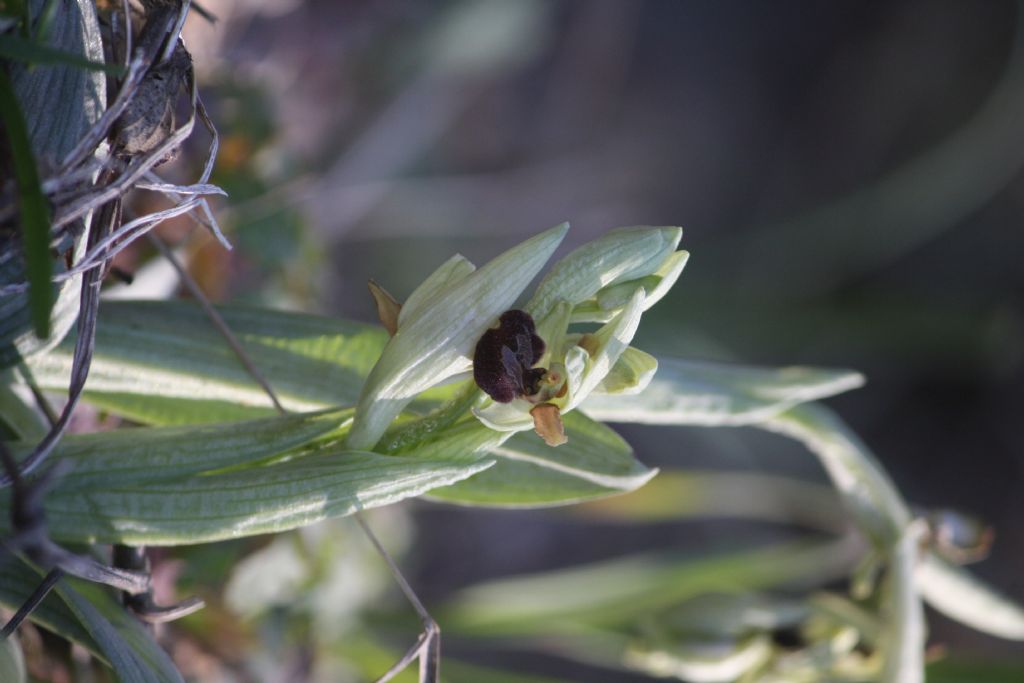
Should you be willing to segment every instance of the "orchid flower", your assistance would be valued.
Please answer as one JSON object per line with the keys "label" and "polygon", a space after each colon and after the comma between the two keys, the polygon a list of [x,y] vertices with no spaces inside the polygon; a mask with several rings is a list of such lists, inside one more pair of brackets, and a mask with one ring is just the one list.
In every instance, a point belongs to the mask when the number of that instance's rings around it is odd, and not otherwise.
{"label": "orchid flower", "polygon": [[[551,446],[565,442],[560,415],[578,407],[590,394],[631,393],[644,389],[658,367],[654,358],[629,346],[642,314],[668,291],[683,269],[688,253],[674,250],[681,237],[681,228],[623,228],[582,246],[554,265],[523,310],[509,309],[561,242],[568,228],[565,223],[532,238],[498,256],[478,270],[462,256],[455,255],[428,277],[401,306],[371,282],[382,320],[392,336],[365,382],[347,441],[350,448],[371,449],[387,428],[418,393],[471,369],[478,384],[490,397],[472,411],[482,423],[497,431],[511,433],[534,427]],[[590,333],[570,332],[570,324],[605,323]]]}

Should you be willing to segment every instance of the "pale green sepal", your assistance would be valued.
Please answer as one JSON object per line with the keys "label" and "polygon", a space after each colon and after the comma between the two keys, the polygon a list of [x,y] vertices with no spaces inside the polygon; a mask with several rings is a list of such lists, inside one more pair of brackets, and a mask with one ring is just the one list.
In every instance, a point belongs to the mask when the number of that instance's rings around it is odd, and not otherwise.
{"label": "pale green sepal", "polygon": [[658,368],[658,362],[656,358],[633,347],[628,347],[612,367],[608,374],[594,390],[593,395],[606,394],[613,394],[624,395],[636,394],[644,390],[653,378]]}
{"label": "pale green sepal", "polygon": [[641,287],[648,292],[644,306],[645,312],[664,297],[679,278],[689,258],[689,252],[682,250],[671,253],[654,274],[645,277],[616,284],[599,291],[596,297],[575,307],[572,316],[572,323],[589,322],[607,322],[627,303],[635,290]]}
{"label": "pale green sepal", "polygon": [[645,277],[616,284],[599,291],[595,300],[598,308],[603,311],[614,313],[627,304],[636,289],[641,287],[648,291],[652,291],[660,283],[660,278],[654,274]]}
{"label": "pale green sepal", "polygon": [[583,398],[577,398],[581,390],[584,376],[588,370],[590,363],[590,357],[586,350],[577,345],[573,345],[566,352],[564,362],[567,380],[567,390],[565,396],[557,402],[563,412],[567,412],[567,406],[571,403],[577,406]]}
{"label": "pale green sepal", "polygon": [[651,307],[665,296],[679,278],[689,260],[690,253],[684,249],[674,252],[668,257],[655,274],[660,280],[653,290],[649,289],[645,303],[645,311]]}
{"label": "pale green sepal", "polygon": [[475,269],[475,265],[460,254],[455,254],[439,267],[414,290],[402,305],[398,318],[399,327],[423,307],[436,300],[444,290],[471,274]]}
{"label": "pale green sepal", "polygon": [[471,411],[482,423],[491,429],[503,432],[515,432],[533,428],[534,422],[529,410],[534,406],[524,399],[515,399],[509,403],[492,402],[483,408],[475,408]]}
{"label": "pale green sepal", "polygon": [[416,308],[400,326],[385,348],[364,384],[348,443],[350,449],[370,449],[375,445],[389,424],[416,395],[433,385],[468,368],[475,344],[501,313],[510,308],[526,285],[535,277],[564,237],[569,224],[562,224],[516,246],[435,295],[435,300]]}
{"label": "pale green sepal", "polygon": [[601,237],[578,248],[555,264],[541,282],[525,309],[537,318],[544,318],[559,299],[566,300],[575,305],[581,304],[596,296],[601,289],[619,283],[644,277],[655,273],[675,249],[683,235],[680,227],[632,227],[614,230]]}
{"label": "pale green sepal", "polygon": [[643,310],[645,291],[639,288],[634,294],[628,305],[616,318],[599,329],[594,335],[597,339],[597,349],[595,354],[587,360],[580,386],[568,396],[568,401],[561,410],[566,413],[577,406],[601,383],[628,346],[638,327]]}
{"label": "pale green sepal", "polygon": [[535,365],[539,367],[549,367],[552,359],[561,358],[568,328],[573,308],[569,302],[563,300],[557,302],[547,316],[537,321],[536,326],[536,333],[546,344],[545,351]]}
{"label": "pale green sepal", "polygon": [[1024,608],[979,580],[964,569],[951,564],[931,551],[920,557],[915,567],[914,579],[923,598],[933,607],[947,616],[980,631],[1003,638],[1019,641],[1024,640]]}

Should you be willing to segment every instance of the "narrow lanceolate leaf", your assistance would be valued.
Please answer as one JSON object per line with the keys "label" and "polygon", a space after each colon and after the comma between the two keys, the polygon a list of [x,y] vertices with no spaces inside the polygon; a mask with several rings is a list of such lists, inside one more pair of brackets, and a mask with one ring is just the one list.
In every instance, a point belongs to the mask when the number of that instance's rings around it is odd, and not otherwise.
{"label": "narrow lanceolate leaf", "polygon": [[11,33],[0,34],[0,57],[6,59],[34,65],[63,65],[93,71],[101,71],[114,76],[123,76],[125,69],[119,65],[92,61],[82,55],[64,51]]}
{"label": "narrow lanceolate leaf", "polygon": [[[56,540],[70,542],[122,543],[132,545],[171,545],[199,543],[288,530],[326,519],[396,502],[463,479],[493,465],[493,460],[474,455],[454,456],[443,460],[406,456],[386,456],[365,452],[329,449],[265,466],[171,479],[146,480],[141,478],[126,484],[105,484],[97,479],[92,486],[64,490],[60,484],[46,496],[45,507],[50,535]],[[9,505],[6,492],[0,494],[0,505]]]}
{"label": "narrow lanceolate leaf", "polygon": [[360,397],[348,443],[354,449],[372,449],[392,421],[416,395],[444,379],[469,369],[473,350],[482,335],[515,300],[545,264],[566,233],[568,226],[563,224],[525,241],[446,287],[441,287],[430,303],[416,304],[412,313],[400,321],[399,329],[388,343],[367,379]]}
{"label": "narrow lanceolate leaf", "polygon": [[886,583],[887,632],[884,638],[882,680],[886,683],[916,683],[924,680],[924,654],[925,632],[923,609],[913,572],[919,555],[920,535],[899,492],[870,452],[837,417],[821,405],[808,402],[776,416],[761,425],[765,428],[799,440],[818,457],[861,531],[872,540],[888,561],[888,579]]}
{"label": "narrow lanceolate leaf", "polygon": [[[30,615],[31,621],[71,641],[81,645],[94,655],[103,660],[102,652],[93,637],[56,593],[51,592]],[[8,554],[0,558],[0,603],[12,613],[17,610],[39,585],[43,577],[41,573],[16,556]]]}
{"label": "narrow lanceolate leaf", "polygon": [[27,677],[24,659],[18,639],[14,637],[0,639],[0,680],[11,683],[26,683]]}
{"label": "narrow lanceolate leaf", "polygon": [[933,607],[946,615],[980,631],[1011,640],[1024,640],[1024,608],[979,580],[964,569],[951,564],[933,553],[927,553],[918,562],[915,573],[915,581],[924,599]]}
{"label": "narrow lanceolate leaf", "polygon": [[167,655],[156,643],[141,622],[127,612],[117,599],[101,587],[76,580],[63,579],[54,590],[93,638],[103,657],[113,671],[117,680],[123,683],[183,683],[183,679]]}
{"label": "narrow lanceolate leaf", "polygon": [[845,506],[861,530],[887,553],[902,541],[911,522],[910,511],[894,484],[869,450],[834,413],[819,404],[809,403],[795,407],[759,426],[800,441],[818,458],[840,495]]}
{"label": "narrow lanceolate leaf", "polygon": [[51,277],[53,268],[49,251],[50,225],[49,206],[41,188],[39,176],[24,117],[6,69],[0,69],[0,117],[4,122],[17,188],[17,196],[20,215],[21,239],[29,285],[29,302],[35,335],[42,340],[50,335],[50,314],[55,298]]}
{"label": "narrow lanceolate leaf", "polygon": [[[97,333],[96,349],[85,396],[88,401],[122,415],[151,424],[212,422],[270,415],[275,412],[265,392],[246,371],[198,306],[185,302],[159,301],[113,301],[105,303]],[[387,333],[379,327],[324,317],[240,307],[226,307],[218,310],[288,410],[303,411],[356,404],[362,383],[387,340]],[[66,391],[74,344],[73,335],[50,353],[31,358],[30,367],[42,388]]]}
{"label": "narrow lanceolate leaf", "polygon": [[17,439],[26,440],[39,440],[44,436],[47,430],[43,417],[28,406],[9,384],[0,384],[0,421]]}
{"label": "narrow lanceolate leaf", "polygon": [[593,395],[582,405],[582,410],[592,417],[601,421],[710,426],[732,426],[756,424],[801,403],[820,399],[863,386],[863,375],[852,371],[794,367],[771,369],[688,361],[675,358],[659,357],[656,373],[644,391],[632,396],[607,396]]}
{"label": "narrow lanceolate leaf", "polygon": [[[37,160],[63,160],[101,115],[106,105],[106,78],[104,74],[62,65],[30,68],[15,64],[6,69],[25,117],[33,153]],[[0,367],[11,366],[34,354],[48,349],[66,334],[77,318],[79,305],[80,276],[63,281],[50,315],[51,333],[47,340],[40,340],[33,331],[33,311],[31,290],[0,298]],[[59,6],[48,26],[47,43],[61,50],[74,53],[92,61],[103,61],[104,48],[94,0],[75,0],[71,2],[49,3],[44,0],[29,0],[18,4],[34,7],[33,15],[38,17],[44,5]],[[26,282],[27,275],[21,258],[0,262],[0,286]],[[62,253],[71,248],[76,259],[84,252],[86,240],[81,237],[64,239],[57,249]],[[64,270],[63,261],[53,261],[54,274]]]}
{"label": "narrow lanceolate leaf", "polygon": [[846,540],[819,544],[790,544],[700,559],[682,559],[663,556],[637,556],[580,567],[506,579],[480,584],[460,593],[439,618],[452,630],[473,635],[491,635],[520,633],[539,635],[631,623],[640,616],[707,593],[741,593],[795,581],[812,579],[826,581],[847,571],[857,548]]}
{"label": "narrow lanceolate leaf", "polygon": [[833,490],[826,485],[802,481],[785,476],[714,470],[673,470],[661,473],[644,487],[643,494],[603,500],[574,507],[570,512],[587,519],[639,523],[732,518],[799,526],[817,531],[840,534],[849,523]]}
{"label": "narrow lanceolate leaf", "polygon": [[[181,683],[182,679],[168,657],[138,620],[128,613],[111,591],[96,585],[64,577],[30,616],[32,621],[82,646],[101,661],[112,668],[116,680],[126,683]],[[44,574],[16,557],[9,556],[0,562],[0,601],[9,608],[17,608],[39,584]]]}
{"label": "narrow lanceolate leaf", "polygon": [[611,429],[578,413],[564,415],[564,423],[569,442],[558,447],[547,446],[540,437],[531,432],[517,433],[502,445],[488,452],[497,461],[493,467],[451,486],[433,490],[429,498],[462,504],[509,507],[540,507],[566,504],[635,490],[649,481],[658,471],[644,467],[635,457],[629,445]]}
{"label": "narrow lanceolate leaf", "polygon": [[[324,413],[291,415],[215,425],[200,425],[185,427],[146,428],[71,435],[62,440],[50,457],[51,463],[68,468],[59,485],[60,492],[69,496],[76,491],[90,492],[108,487],[115,489],[146,483],[179,479],[210,471],[256,463],[307,443],[335,429],[351,415],[351,409]],[[16,456],[31,451],[33,444],[11,447]]]}

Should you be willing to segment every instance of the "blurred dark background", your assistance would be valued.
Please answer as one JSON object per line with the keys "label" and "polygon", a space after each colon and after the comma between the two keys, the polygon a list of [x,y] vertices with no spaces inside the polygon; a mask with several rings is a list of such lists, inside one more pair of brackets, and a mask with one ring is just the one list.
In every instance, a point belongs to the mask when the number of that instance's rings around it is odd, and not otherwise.
{"label": "blurred dark background", "polygon": [[[566,219],[574,225],[563,251],[621,224],[679,224],[692,259],[674,291],[645,317],[635,345],[653,353],[773,366],[801,364],[855,368],[866,374],[867,386],[829,402],[870,445],[909,501],[924,508],[947,507],[974,513],[995,527],[996,546],[975,571],[1018,600],[1024,599],[1024,376],[1024,234],[1024,9],[1015,1],[909,0],[766,3],[756,0],[375,2],[210,0],[203,3],[221,18],[213,27],[193,16],[187,34],[205,94],[223,136],[217,179],[233,196],[220,210],[239,247],[228,260],[212,244],[194,246],[193,271],[213,295],[373,320],[364,281],[372,275],[401,298],[454,250],[480,263],[525,237]],[[567,512],[462,510],[422,503],[411,512],[419,534],[407,563],[428,600],[476,580],[668,546],[698,553],[779,532],[743,523],[661,524],[640,532],[592,522]],[[622,428],[643,462],[667,469],[721,467],[824,480],[815,460],[791,442],[750,430]],[[1021,650],[934,617],[933,634],[961,652],[1009,656]]]}

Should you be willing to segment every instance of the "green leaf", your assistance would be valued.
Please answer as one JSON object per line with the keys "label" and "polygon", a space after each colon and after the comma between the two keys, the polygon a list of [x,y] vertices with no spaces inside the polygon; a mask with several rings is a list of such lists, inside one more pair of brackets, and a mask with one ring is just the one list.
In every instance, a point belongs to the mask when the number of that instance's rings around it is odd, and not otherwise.
{"label": "green leaf", "polygon": [[32,40],[10,33],[0,34],[0,57],[10,60],[27,64],[44,65],[63,65],[91,71],[100,71],[110,75],[119,77],[124,75],[125,71],[124,66],[93,61],[81,55],[54,48],[36,41]]}
{"label": "green leaf", "polygon": [[[51,592],[30,615],[31,621],[67,639],[80,644],[93,654],[103,659],[102,652],[88,630],[80,623],[75,615],[55,592]],[[17,610],[41,582],[43,575],[15,556],[9,554],[0,560],[0,604],[12,611]]]}
{"label": "green leaf", "polygon": [[[46,496],[45,507],[50,535],[60,541],[166,545],[196,543],[285,530],[363,509],[389,504],[468,477],[494,463],[480,453],[505,438],[471,421],[408,454],[393,456],[338,449],[339,432],[326,442],[297,451],[292,450],[337,429],[351,409],[319,414],[293,415],[217,425],[133,429],[66,437],[51,457],[55,464],[70,463],[70,470]],[[10,490],[0,491],[0,507],[9,504]],[[291,450],[287,459],[271,457]],[[0,518],[0,530],[10,523]]]}
{"label": "green leaf", "polygon": [[[53,286],[51,282],[52,266],[49,250],[50,234],[49,206],[41,188],[39,176],[25,120],[11,82],[5,69],[0,69],[0,117],[5,123],[16,185],[20,215],[22,246],[25,258],[27,278],[30,286],[28,299],[35,335],[42,340],[50,336],[50,313],[55,301]],[[15,39],[11,35],[4,34],[0,38]]]}
{"label": "green leaf", "polygon": [[915,580],[924,599],[938,611],[977,630],[1011,640],[1024,640],[1024,609],[1012,600],[986,585],[967,571],[951,564],[930,551],[920,559],[915,572]]}
{"label": "green leaf", "polygon": [[918,526],[912,522],[909,509],[891,480],[871,453],[838,417],[819,404],[805,403],[770,419],[759,426],[800,441],[818,457],[860,530],[869,538],[888,560],[889,569],[885,586],[886,632],[884,636],[882,680],[888,683],[912,683],[923,681],[925,629],[921,598],[914,580],[914,570],[919,553],[920,535]]}
{"label": "green leaf", "polygon": [[[10,71],[17,95],[26,113],[34,152],[38,158],[63,160],[102,114],[106,106],[106,76],[101,72],[85,70],[64,64],[27,68],[19,64],[12,66]],[[62,3],[49,26],[47,43],[57,50],[78,55],[86,61],[104,62],[104,45],[93,0],[75,0]],[[33,6],[33,14],[42,14],[47,0],[28,0]]]}
{"label": "green leaf", "polygon": [[90,634],[106,661],[114,671],[116,678],[124,683],[184,683],[181,675],[176,669],[167,654],[156,644],[141,622],[127,612],[110,592],[96,585],[72,579],[64,579],[53,589]]}
{"label": "green leaf", "polygon": [[638,394],[629,396],[607,396],[593,395],[580,407],[585,413],[600,421],[709,426],[732,426],[756,424],[801,403],[820,399],[856,388],[864,384],[863,376],[853,371],[794,367],[774,369],[689,361],[659,356],[657,372],[647,388]]}
{"label": "green leaf", "polygon": [[[118,680],[127,683],[181,683],[182,679],[167,656],[136,618],[128,613],[111,591],[96,585],[64,577],[30,616],[32,621],[81,645],[100,660],[112,668]],[[44,575],[17,558],[9,556],[0,565],[0,600],[9,608],[17,608],[38,585]]]}
{"label": "green leaf", "polygon": [[662,555],[637,556],[573,568],[483,583],[461,592],[438,618],[451,631],[474,635],[522,634],[531,636],[586,631],[596,626],[629,623],[645,614],[706,593],[739,593],[800,580],[826,581],[848,569],[855,548],[841,542],[787,544],[700,559],[680,559]]}
{"label": "green leaf", "polygon": [[[171,479],[159,477],[112,485],[95,478],[90,486],[65,489],[60,484],[46,496],[45,507],[50,533],[54,539],[91,543],[122,543],[132,545],[169,545],[192,544],[283,531],[369,508],[391,504],[475,474],[493,464],[492,460],[473,455],[458,455],[442,460],[348,451],[325,447],[318,452],[265,466]],[[7,505],[6,495],[0,495],[0,505]]]}
{"label": "green leaf", "polygon": [[[302,445],[338,427],[343,419],[350,417],[351,410],[312,414],[300,414],[215,425],[131,429],[66,436],[49,457],[54,466],[68,466],[68,472],[60,481],[58,489],[64,496],[79,491],[85,493],[106,488],[115,489],[182,478],[230,467],[256,463],[268,457]],[[31,451],[33,444],[11,445],[15,455]]]}
{"label": "green leaf", "polygon": [[0,638],[0,681],[12,683],[26,683],[27,677],[24,660],[19,642],[16,637]]}
{"label": "green leaf", "polygon": [[[85,394],[86,400],[127,417],[152,424],[182,424],[264,416],[274,412],[268,397],[246,371],[198,306],[185,302],[159,301],[114,301],[105,303],[97,332],[96,349]],[[325,317],[239,307],[221,307],[220,313],[288,410],[303,411],[355,404],[364,379],[388,339],[382,328]],[[30,365],[41,387],[56,390],[66,387],[72,362],[74,338],[70,337],[50,353],[32,358]]]}
{"label": "green leaf", "polygon": [[31,408],[15,393],[10,384],[0,384],[0,419],[16,438],[24,440],[42,439],[46,432],[46,428],[40,416]]}
{"label": "green leaf", "polygon": [[434,490],[429,494],[430,498],[463,504],[510,507],[540,507],[566,504],[635,490],[650,480],[658,472],[644,466],[635,459],[629,445],[611,429],[576,412],[563,416],[569,443],[556,447],[547,446],[534,432],[519,432],[502,445],[489,451],[496,461],[494,467],[451,486]]}
{"label": "green leaf", "polygon": [[888,553],[900,543],[911,520],[910,511],[895,485],[870,451],[835,414],[819,404],[806,403],[774,417],[759,426],[801,442],[817,457],[828,474],[857,525],[869,538]]}
{"label": "green leaf", "polygon": [[665,470],[644,486],[642,494],[597,501],[574,508],[569,512],[593,520],[640,523],[727,518],[747,519],[762,522],[801,526],[818,531],[840,534],[849,522],[838,504],[838,498],[830,487],[788,477],[745,472],[688,470]]}
{"label": "green leaf", "polygon": [[[62,161],[101,115],[106,105],[106,78],[102,73],[86,71],[63,65],[28,68],[19,64],[11,64],[9,72],[16,97],[25,115],[29,138],[35,159]],[[77,318],[81,277],[72,277],[61,284],[51,315],[51,334],[49,340],[40,340],[33,332],[33,312],[27,291],[0,298],[0,366],[10,366],[31,355],[50,348],[64,336]],[[62,3],[49,26],[48,43],[61,50],[74,53],[93,61],[101,61],[105,58],[94,0],[76,0]],[[25,282],[27,277],[22,259],[8,259],[0,264],[0,285]],[[75,240],[65,239],[56,249],[62,253],[71,248],[77,260],[84,251],[86,240],[80,237]],[[32,15],[41,15],[47,0],[28,0],[23,6],[32,5]],[[54,273],[64,272],[64,263],[62,259],[52,262]],[[3,244],[2,251],[11,248],[9,244]]]}

